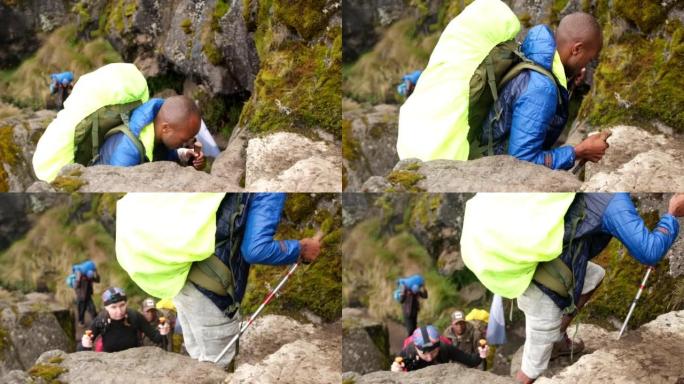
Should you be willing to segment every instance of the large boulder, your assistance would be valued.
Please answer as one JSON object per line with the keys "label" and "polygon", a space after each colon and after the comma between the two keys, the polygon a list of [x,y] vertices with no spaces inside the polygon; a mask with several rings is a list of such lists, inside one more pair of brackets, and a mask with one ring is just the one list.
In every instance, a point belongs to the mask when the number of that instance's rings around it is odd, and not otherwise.
{"label": "large boulder", "polygon": [[70,316],[68,310],[58,305],[48,295],[35,293],[25,296],[11,296],[0,300],[0,376],[14,369],[28,369],[45,350],[52,349],[70,350],[72,345],[60,320],[65,322],[64,326],[72,325],[69,321]]}
{"label": "large boulder", "polygon": [[344,41],[343,52],[343,57],[345,62],[352,62],[362,53],[369,49],[375,44],[382,29],[398,19],[406,12],[406,0],[375,0],[371,1],[357,0],[344,0],[342,11],[343,18],[343,37]]}
{"label": "large boulder", "polygon": [[389,369],[389,334],[386,326],[381,322],[368,318],[362,311],[352,308],[343,308],[342,369],[343,372],[355,372],[362,374]]}
{"label": "large boulder", "polygon": [[280,132],[250,140],[247,147],[246,174],[246,189],[257,191],[321,192],[341,191],[341,155],[338,147],[324,141],[314,141],[296,133]]}
{"label": "large boulder", "polygon": [[434,384],[450,384],[454,383],[467,384],[479,384],[483,383],[500,384],[514,384],[514,380],[477,369],[469,368],[457,363],[446,363],[432,366],[422,369],[405,373],[398,373],[386,371],[380,371],[364,375],[355,379],[355,384],[423,384],[427,383]]}
{"label": "large boulder", "polygon": [[343,113],[343,150],[345,178],[345,189],[352,191],[359,190],[364,181],[373,176],[381,176],[390,172],[399,159],[396,150],[396,141],[398,129],[398,109],[396,105],[382,104],[366,109],[357,109]]}
{"label": "large boulder", "polygon": [[595,164],[589,162],[586,166],[585,181],[581,188],[585,191],[602,191],[676,192],[684,190],[684,145],[680,139],[664,134],[653,134],[637,127],[629,126],[617,126],[610,128],[612,135],[608,140],[610,146],[602,160]]}
{"label": "large boulder", "polygon": [[582,183],[571,172],[554,170],[505,155],[485,157],[471,161],[436,160],[427,162],[422,162],[415,159],[408,159],[400,161],[386,177],[375,176],[366,181],[362,187],[363,192],[409,191],[450,192],[518,192],[528,191],[559,192],[575,191],[579,189]]}

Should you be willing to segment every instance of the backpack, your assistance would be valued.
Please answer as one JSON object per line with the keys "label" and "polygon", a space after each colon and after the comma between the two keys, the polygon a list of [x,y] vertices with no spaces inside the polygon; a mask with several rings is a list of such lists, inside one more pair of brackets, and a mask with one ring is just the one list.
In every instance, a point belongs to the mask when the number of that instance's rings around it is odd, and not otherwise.
{"label": "backpack", "polygon": [[140,153],[140,163],[151,158],[154,137],[144,130],[137,137],[128,127],[130,111],[150,99],[146,81],[142,73],[133,64],[113,63],[102,67],[80,77],[74,86],[69,98],[64,102],[64,108],[48,126],[39,140],[33,159],[33,167],[37,177],[41,180],[52,182],[62,168],[67,164],[78,163],[86,166],[94,164],[98,158],[99,148],[106,139],[114,133],[121,132],[129,137]]}
{"label": "backpack", "polygon": [[[247,194],[203,193],[164,193],[162,200],[159,194],[128,194],[117,202],[116,255],[117,261],[143,291],[154,297],[171,298],[176,296],[188,279],[198,285],[221,296],[234,295],[235,283],[233,272],[244,264],[239,251],[244,229]],[[222,260],[228,260],[229,268]]]}
{"label": "backpack", "polygon": [[90,271],[96,272],[96,267],[95,263],[91,260],[86,260],[84,262],[72,265],[72,274],[76,275],[76,272],[80,272],[83,275],[88,275],[86,274]]}
{"label": "backpack", "polygon": [[[536,71],[548,77],[558,86],[558,81],[552,73],[528,59],[521,52],[515,38],[520,30],[520,22],[507,5],[499,0],[475,0],[450,22],[442,34],[431,55],[428,65],[421,75],[413,93],[400,108],[397,148],[400,159],[415,158],[425,161],[439,159],[462,160],[474,159],[486,154],[493,155],[491,124],[483,128],[492,107],[496,108],[495,121],[499,118],[501,112],[496,104],[499,90],[509,81],[525,69]],[[486,145],[480,143],[484,128],[488,140]],[[558,101],[562,95],[557,88]]]}
{"label": "backpack", "polygon": [[397,288],[393,291],[393,297],[395,301],[400,302],[402,298],[404,289],[403,287],[405,287],[411,291],[413,286],[417,286],[419,287],[424,285],[424,279],[422,275],[416,274],[411,276],[403,278],[397,279],[396,284]]}
{"label": "backpack", "polygon": [[75,273],[72,273],[68,275],[66,279],[66,283],[69,288],[75,288],[76,278],[76,277]]}
{"label": "backpack", "polygon": [[[559,257],[562,253],[565,230],[565,216],[575,197],[575,193],[479,193],[466,203],[463,228],[460,242],[462,257],[465,264],[490,291],[505,298],[514,298],[520,296],[527,288],[533,279],[564,297],[571,297],[574,284],[572,272]],[[583,215],[573,219],[570,236],[571,242],[578,224]]]}

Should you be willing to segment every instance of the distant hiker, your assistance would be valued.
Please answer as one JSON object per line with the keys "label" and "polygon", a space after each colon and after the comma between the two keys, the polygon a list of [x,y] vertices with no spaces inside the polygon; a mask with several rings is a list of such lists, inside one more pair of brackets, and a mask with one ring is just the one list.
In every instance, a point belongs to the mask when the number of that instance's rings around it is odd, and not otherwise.
{"label": "distant hiker", "polygon": [[[306,263],[314,261],[320,253],[320,239],[308,238],[297,240],[275,240],[274,236],[280,222],[286,195],[275,193],[237,194],[182,194],[129,194],[118,202],[116,250],[118,261],[136,284],[149,294],[156,297],[172,297],[178,312],[178,321],[182,327],[185,346],[190,356],[201,361],[213,361],[239,330],[241,317],[240,304],[246,292],[250,266],[254,264],[285,265],[300,261]],[[235,367],[231,364],[237,352],[235,344],[219,361],[219,365],[230,370]],[[167,223],[184,223],[176,226]]]}
{"label": "distant hiker", "polygon": [[169,323],[169,333],[163,337],[161,343],[156,343],[153,341],[143,333],[140,334],[142,346],[158,346],[168,351],[172,351],[172,341],[174,324],[167,319],[156,307],[156,304],[153,298],[149,298],[144,299],[141,305],[141,312],[151,328],[157,328],[167,322]]}
{"label": "distant hiker", "polygon": [[663,215],[652,232],[647,228],[627,193],[605,194],[596,193],[578,194],[479,194],[467,202],[461,244],[461,249],[464,262],[488,289],[506,298],[517,298],[519,308],[525,313],[526,337],[521,369],[516,380],[530,384],[545,371],[551,358],[572,353],[580,353],[584,347],[583,341],[572,342],[566,332],[568,326],[599,286],[605,275],[605,270],[590,260],[603,251],[614,236],[627,248],[629,254],[642,264],[655,265],[664,257],[678,235],[679,227],[676,217],[684,216],[684,194],[675,195],[670,201],[668,212]]}
{"label": "distant hiker", "polygon": [[91,261],[76,265],[72,268],[75,274],[74,289],[76,294],[78,314],[78,321],[81,326],[84,326],[84,319],[85,313],[87,310],[93,319],[98,314],[92,298],[93,292],[93,283],[100,282],[100,277],[95,268],[94,263]]}
{"label": "distant hiker", "polygon": [[397,93],[403,97],[408,98],[412,94],[416,84],[420,76],[421,72],[420,70],[416,70],[407,74],[402,77],[402,81],[397,87]]}
{"label": "distant hiker", "polygon": [[400,159],[415,158],[425,161],[440,159],[467,160],[489,155],[508,154],[517,158],[554,169],[570,169],[576,160],[599,161],[606,151],[608,132],[591,136],[576,146],[553,147],[565,127],[568,117],[568,82],[573,83],[582,75],[589,62],[597,57],[602,47],[602,32],[597,22],[591,15],[584,13],[569,14],[562,19],[555,34],[546,25],[538,25],[529,30],[520,50],[515,39],[521,28],[519,20],[506,4],[498,0],[476,0],[450,22],[442,34],[413,93],[401,107],[397,148]]}
{"label": "distant hiker", "polygon": [[94,319],[90,327],[91,334],[86,333],[82,336],[80,349],[89,350],[93,348],[93,341],[101,335],[104,352],[116,352],[141,346],[139,334],[141,332],[150,339],[158,344],[162,342],[164,336],[168,334],[170,329],[168,324],[157,328],[151,327],[142,314],[134,310],[127,308],[127,298],[124,291],[117,287],[110,287],[102,295],[102,300],[105,309]]}
{"label": "distant hiker", "polygon": [[424,368],[431,365],[453,362],[457,362],[465,365],[469,367],[475,367],[481,364],[482,360],[478,354],[472,354],[464,352],[452,345],[441,342],[439,333],[434,326],[430,325],[418,328],[412,334],[413,342],[400,351],[401,362],[394,361],[391,367],[391,371],[395,372],[408,371],[412,371]]}
{"label": "distant hiker", "polygon": [[66,72],[50,74],[51,81],[50,86],[50,95],[56,95],[56,103],[58,112],[63,108],[63,104],[69,95],[73,86],[74,76],[72,72],[68,71]]}
{"label": "distant hiker", "polygon": [[116,63],[107,65],[80,77],[73,90],[65,107],[49,125],[38,142],[33,159],[33,165],[36,176],[43,181],[52,182],[65,165],[76,163],[86,166],[98,164],[118,166],[131,166],[151,161],[169,160],[191,164],[197,169],[203,169],[205,165],[204,154],[200,151],[178,151],[181,146],[197,135],[201,124],[200,111],[192,100],[184,96],[175,96],[164,99],[149,99],[147,83],[141,72],[133,64]]}
{"label": "distant hiker", "polygon": [[425,299],[429,296],[427,290],[424,284],[424,278],[420,275],[414,275],[409,277],[397,280],[398,287],[396,296],[399,302],[402,303],[402,312],[406,329],[409,336],[413,334],[417,326],[417,319],[420,308],[419,299],[421,298]]}
{"label": "distant hiker", "polygon": [[474,354],[478,352],[479,342],[483,337],[483,336],[479,329],[469,322],[465,320],[465,316],[463,312],[458,309],[451,314],[451,325],[444,330],[443,335],[451,340],[452,344],[463,351],[470,354]]}

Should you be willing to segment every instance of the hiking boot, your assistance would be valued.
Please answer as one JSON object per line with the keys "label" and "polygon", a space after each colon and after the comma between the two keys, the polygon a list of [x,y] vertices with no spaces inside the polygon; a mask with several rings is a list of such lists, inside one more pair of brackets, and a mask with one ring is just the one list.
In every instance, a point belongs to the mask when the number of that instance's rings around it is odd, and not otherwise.
{"label": "hiking boot", "polygon": [[550,359],[554,359],[561,356],[566,356],[572,354],[576,355],[584,351],[584,343],[580,338],[576,342],[571,340],[566,333],[563,335],[562,339],[554,343]]}

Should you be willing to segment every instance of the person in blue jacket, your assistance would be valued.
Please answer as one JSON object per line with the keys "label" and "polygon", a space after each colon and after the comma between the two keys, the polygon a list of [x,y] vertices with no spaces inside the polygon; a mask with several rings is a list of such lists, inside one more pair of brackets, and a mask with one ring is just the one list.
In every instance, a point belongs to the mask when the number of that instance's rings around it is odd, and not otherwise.
{"label": "person in blue jacket", "polygon": [[[626,248],[631,256],[641,263],[650,266],[656,265],[665,255],[679,234],[679,224],[676,218],[684,216],[684,193],[671,197],[667,213],[663,214],[652,232],[647,228],[627,193],[606,194],[596,193],[578,194],[565,215],[565,231],[561,259],[573,273],[573,298],[565,298],[535,280],[517,300],[519,308],[525,313],[526,337],[521,368],[516,378],[521,383],[532,383],[547,368],[549,359],[574,352],[582,352],[583,342],[571,342],[566,332],[568,325],[600,285],[605,275],[605,269],[590,261],[602,251],[613,237],[618,239]],[[572,230],[573,221],[578,222]]]}
{"label": "person in blue jacket", "polygon": [[56,94],[57,96],[57,100],[56,102],[58,111],[63,108],[63,104],[69,95],[73,87],[74,76],[72,72],[66,71],[67,72],[56,73],[50,74],[50,78],[51,82],[49,87],[51,95]]}
{"label": "person in blue jacket", "polygon": [[[192,164],[198,170],[204,169],[205,157],[201,150],[197,155],[192,149],[180,148],[197,135],[200,129],[201,123],[200,111],[192,99],[185,96],[173,96],[166,99],[154,98],[149,100],[132,111],[130,116],[129,127],[133,134],[139,137],[144,127],[151,123],[154,123],[154,152],[152,161],[160,161],[165,160]],[[100,148],[99,157],[95,164],[119,166],[133,166],[140,164],[140,153],[129,137],[119,131],[107,139]]]}
{"label": "person in blue jacket", "polygon": [[[493,106],[484,124],[481,142],[488,143],[488,126],[491,125],[493,150],[495,154],[509,154],[519,159],[542,165],[552,169],[571,169],[576,159],[595,162],[602,158],[608,145],[605,141],[609,132],[600,135],[592,135],[574,147],[569,145],[553,148],[564,128],[568,118],[568,90],[556,83],[546,76],[533,70],[525,69],[503,86],[500,92],[497,105]],[[602,47],[602,32],[596,20],[590,14],[579,12],[567,15],[560,22],[555,34],[545,25],[538,25],[529,30],[521,48],[524,55],[533,62],[550,71],[557,52],[570,87],[582,81],[586,65],[597,57]],[[500,113],[497,120],[497,109]],[[559,104],[558,91],[561,99]]]}
{"label": "person in blue jacket", "polygon": [[[285,265],[294,263],[300,259],[304,264],[314,261],[320,253],[320,243],[318,238],[306,238],[299,240],[277,240],[273,238],[280,221],[286,197],[283,193],[258,193],[256,194],[227,194],[217,211],[216,226],[216,255],[231,271],[234,282],[234,297],[227,295],[219,295],[193,282],[188,279],[180,292],[173,300],[178,312],[178,320],[183,331],[185,347],[191,357],[203,361],[213,361],[239,331],[240,323],[239,304],[242,300],[246,290],[250,266],[254,264],[275,265]],[[235,344],[222,358],[217,364],[230,370],[235,366],[231,364],[237,352]],[[233,241],[240,242],[238,253],[231,258],[230,251],[234,245]],[[232,239],[230,233],[242,233],[242,239]],[[235,215],[238,206],[244,206],[243,214]],[[233,219],[235,227],[231,232],[229,224]]]}

